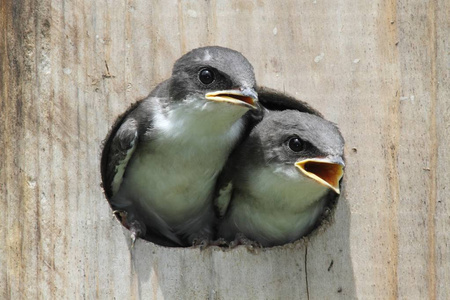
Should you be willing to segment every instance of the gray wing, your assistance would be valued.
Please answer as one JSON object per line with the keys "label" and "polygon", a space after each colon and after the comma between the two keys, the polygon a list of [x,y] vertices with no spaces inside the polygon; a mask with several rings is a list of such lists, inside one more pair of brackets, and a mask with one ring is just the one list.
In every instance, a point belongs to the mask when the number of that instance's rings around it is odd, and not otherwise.
{"label": "gray wing", "polygon": [[122,181],[124,172],[129,161],[137,146],[139,136],[138,133],[138,121],[133,117],[131,113],[138,105],[135,105],[132,109],[119,118],[113,128],[104,145],[102,155],[102,179],[105,192],[108,198],[111,198],[118,190]]}
{"label": "gray wing", "polygon": [[131,117],[123,122],[113,139],[110,149],[110,155],[108,165],[108,171],[109,185],[111,188],[112,195],[115,195],[118,191],[123,180],[123,176],[128,163],[132,156],[137,146],[138,140],[138,124],[136,120]]}
{"label": "gray wing", "polygon": [[225,216],[231,202],[232,195],[233,189],[233,185],[232,181],[227,181],[229,182],[223,182],[219,188],[217,190],[217,194],[214,200],[214,205],[215,211],[217,215],[219,218],[223,218]]}
{"label": "gray wing", "polygon": [[231,155],[225,166],[222,170],[217,180],[215,191],[214,200],[214,209],[216,214],[218,218],[223,218],[226,214],[230,206],[232,198],[233,190],[233,177],[235,165],[234,162],[233,155]]}

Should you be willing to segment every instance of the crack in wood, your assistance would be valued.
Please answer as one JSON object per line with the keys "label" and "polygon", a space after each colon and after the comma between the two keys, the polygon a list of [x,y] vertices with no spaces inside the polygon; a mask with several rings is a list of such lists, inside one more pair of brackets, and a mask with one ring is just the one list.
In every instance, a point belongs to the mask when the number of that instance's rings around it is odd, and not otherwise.
{"label": "crack in wood", "polygon": [[309,294],[308,276],[307,267],[307,260],[308,246],[309,245],[305,244],[305,271],[306,287],[306,292],[307,298],[308,300],[310,299]]}

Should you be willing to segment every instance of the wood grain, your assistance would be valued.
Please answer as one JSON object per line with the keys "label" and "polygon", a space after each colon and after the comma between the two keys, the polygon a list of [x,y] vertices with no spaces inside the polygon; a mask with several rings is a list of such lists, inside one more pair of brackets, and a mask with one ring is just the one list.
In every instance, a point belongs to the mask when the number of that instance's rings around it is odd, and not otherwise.
{"label": "wood grain", "polygon": [[[450,2],[443,0],[305,1],[173,1],[95,1],[5,0],[0,3],[0,96],[0,192],[0,299],[150,298],[155,299],[391,299],[445,299],[449,296],[450,266],[450,188],[446,187],[450,181],[450,93],[449,70]],[[170,76],[172,64],[179,56],[193,48],[215,44],[242,51],[254,66],[258,84],[281,90],[308,102],[339,126],[346,140],[346,171],[344,191],[331,222],[307,239],[291,245],[250,253],[243,247],[228,252],[218,249],[168,249],[139,240],[133,250],[129,245],[129,233],[114,219],[100,187],[99,159],[102,141],[116,118],[133,102],[147,95],[155,85]]]}

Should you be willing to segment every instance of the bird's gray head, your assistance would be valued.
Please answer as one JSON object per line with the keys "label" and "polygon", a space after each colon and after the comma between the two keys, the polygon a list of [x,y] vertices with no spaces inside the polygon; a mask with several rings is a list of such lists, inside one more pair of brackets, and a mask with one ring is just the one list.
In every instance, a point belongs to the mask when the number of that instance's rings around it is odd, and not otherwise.
{"label": "bird's gray head", "polygon": [[257,94],[255,91],[255,78],[252,65],[249,62],[241,53],[231,49],[215,46],[209,46],[195,49],[184,55],[175,62],[170,83],[170,94],[173,100],[178,101],[191,96],[204,98],[218,102],[225,102],[245,106],[249,108],[256,108]]}
{"label": "bird's gray head", "polygon": [[267,167],[272,166],[295,169],[305,176],[313,179],[339,193],[339,181],[342,176],[344,163],[343,159],[344,141],[337,127],[332,123],[318,116],[293,110],[285,110],[283,111],[269,111],[258,125],[253,129],[241,148],[244,153],[240,153],[240,163]]}

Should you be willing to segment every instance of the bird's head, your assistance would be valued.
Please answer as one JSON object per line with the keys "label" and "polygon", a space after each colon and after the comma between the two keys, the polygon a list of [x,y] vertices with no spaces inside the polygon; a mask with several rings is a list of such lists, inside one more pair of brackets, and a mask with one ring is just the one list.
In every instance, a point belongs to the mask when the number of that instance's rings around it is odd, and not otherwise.
{"label": "bird's head", "polygon": [[248,150],[244,155],[251,164],[261,164],[265,167],[272,167],[277,172],[290,177],[303,179],[311,181],[331,189],[338,194],[340,193],[339,182],[343,175],[344,163],[343,157],[344,145],[344,140],[337,127],[332,123],[318,116],[293,110],[286,110],[282,111],[269,111],[264,118],[252,131],[246,143]]}
{"label": "bird's head", "polygon": [[215,46],[197,48],[187,53],[175,62],[170,83],[170,94],[174,101],[182,101],[185,99],[205,99],[214,103],[221,103],[235,105],[249,109],[258,109],[258,103],[257,94],[255,90],[255,78],[252,65],[248,61],[241,53],[231,49]]}

